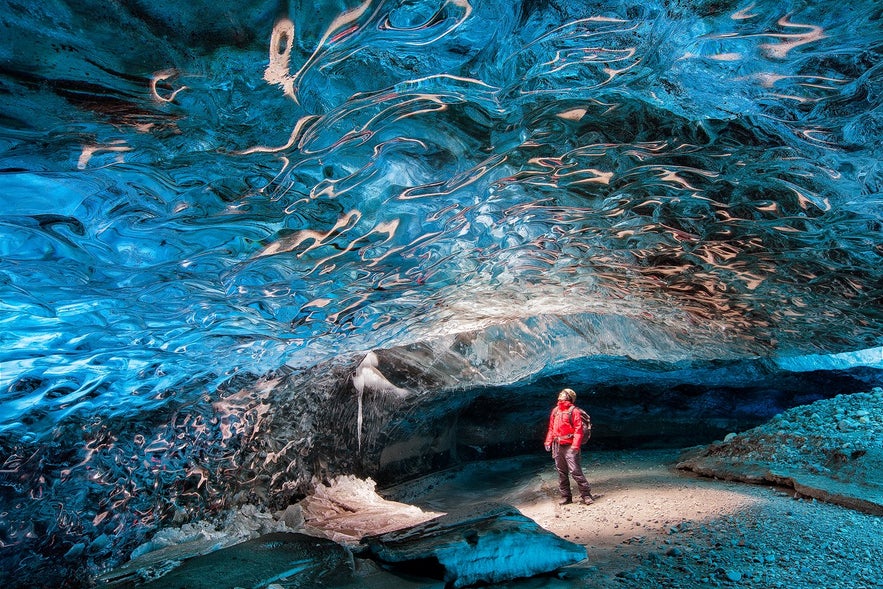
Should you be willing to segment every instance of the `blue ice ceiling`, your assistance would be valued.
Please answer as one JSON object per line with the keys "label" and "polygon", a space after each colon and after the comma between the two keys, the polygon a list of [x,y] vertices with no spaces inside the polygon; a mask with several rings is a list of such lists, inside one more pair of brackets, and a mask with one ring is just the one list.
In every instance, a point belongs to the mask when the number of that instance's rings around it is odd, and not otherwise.
{"label": "blue ice ceiling", "polygon": [[[883,116],[883,29],[879,2],[587,2],[567,1],[211,2],[6,2],[0,7],[0,324],[0,430],[37,439],[71,414],[130,415],[168,399],[202,395],[238,372],[260,374],[286,364],[303,367],[336,356],[497,328],[517,342],[527,329],[550,342],[548,357],[529,360],[532,365],[601,354],[672,361],[838,353],[875,348],[883,344],[881,207]],[[596,326],[601,337],[586,340],[562,328],[571,320]]]}

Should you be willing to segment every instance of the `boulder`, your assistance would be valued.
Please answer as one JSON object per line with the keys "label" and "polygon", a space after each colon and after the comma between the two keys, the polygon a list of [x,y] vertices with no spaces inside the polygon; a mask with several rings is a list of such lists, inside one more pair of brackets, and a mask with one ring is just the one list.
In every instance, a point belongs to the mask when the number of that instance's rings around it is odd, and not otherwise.
{"label": "boulder", "polygon": [[585,547],[568,541],[549,532],[511,506],[500,504],[484,504],[468,509],[449,513],[406,529],[363,538],[362,543],[371,557],[393,569],[444,579],[448,587],[458,588],[480,583],[495,583],[552,571],[585,560],[587,555]]}

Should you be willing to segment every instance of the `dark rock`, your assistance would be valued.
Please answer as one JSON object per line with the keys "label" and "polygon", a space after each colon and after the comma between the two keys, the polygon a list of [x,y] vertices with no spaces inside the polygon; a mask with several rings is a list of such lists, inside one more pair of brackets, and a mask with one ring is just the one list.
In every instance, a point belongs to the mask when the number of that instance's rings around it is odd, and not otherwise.
{"label": "dark rock", "polygon": [[586,547],[565,540],[545,530],[511,506],[498,504],[484,504],[471,509],[450,513],[410,528],[381,535],[365,537],[362,541],[371,557],[400,570],[417,572],[418,566],[423,575],[442,579],[451,587],[458,588],[480,583],[493,583],[548,572],[586,559]]}
{"label": "dark rock", "polygon": [[74,559],[78,558],[82,554],[86,547],[84,543],[80,542],[80,543],[75,544],[65,553],[64,558],[67,559]]}
{"label": "dark rock", "polygon": [[180,587],[191,589],[215,589],[264,586],[282,580],[289,589],[310,589],[327,584],[347,581],[353,577],[353,558],[349,550],[332,541],[297,533],[273,533],[226,548],[188,559],[169,572],[143,585],[141,581],[151,578],[151,570],[127,571],[105,576],[100,587],[143,587],[153,589],[176,589]]}

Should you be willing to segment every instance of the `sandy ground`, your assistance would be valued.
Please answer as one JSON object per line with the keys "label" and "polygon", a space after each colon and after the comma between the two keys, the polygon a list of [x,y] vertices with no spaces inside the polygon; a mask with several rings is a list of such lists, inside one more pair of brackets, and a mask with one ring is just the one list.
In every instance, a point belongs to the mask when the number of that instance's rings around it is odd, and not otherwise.
{"label": "sandy ground", "polygon": [[528,457],[471,465],[384,491],[383,496],[438,511],[484,500],[509,502],[546,529],[587,547],[588,560],[552,576],[509,583],[499,587],[711,587],[720,586],[763,587],[817,587],[853,589],[883,587],[883,519],[829,504],[796,498],[791,490],[704,478],[676,470],[679,451],[659,451],[584,453],[582,463],[598,500],[593,505],[557,505],[557,475],[549,457]]}

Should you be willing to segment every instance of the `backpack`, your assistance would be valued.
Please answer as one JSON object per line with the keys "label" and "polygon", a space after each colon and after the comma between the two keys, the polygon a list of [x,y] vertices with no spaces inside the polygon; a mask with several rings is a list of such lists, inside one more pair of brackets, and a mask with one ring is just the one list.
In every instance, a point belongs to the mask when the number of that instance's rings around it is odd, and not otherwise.
{"label": "backpack", "polygon": [[584,410],[578,407],[574,406],[566,412],[571,423],[573,426],[573,411],[576,410],[581,414],[582,434],[581,445],[585,443],[591,436],[592,430],[591,419],[588,413]]}

